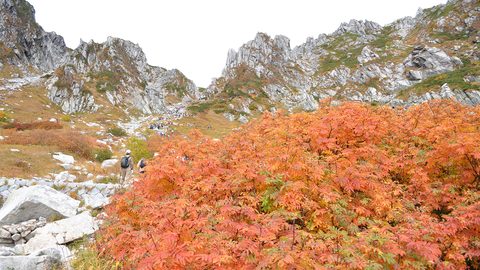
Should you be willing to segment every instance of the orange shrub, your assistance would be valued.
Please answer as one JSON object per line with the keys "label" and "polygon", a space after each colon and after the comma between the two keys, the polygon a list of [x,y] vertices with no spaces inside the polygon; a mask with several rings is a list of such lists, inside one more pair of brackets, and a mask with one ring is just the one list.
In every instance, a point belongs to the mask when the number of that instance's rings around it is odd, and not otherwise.
{"label": "orange shrub", "polygon": [[37,130],[29,130],[10,133],[7,139],[1,143],[7,144],[28,145],[40,145],[57,146],[60,150],[88,159],[93,159],[94,150],[98,147],[97,146],[94,138],[80,133],[79,132],[59,130],[44,130],[41,129]]}
{"label": "orange shrub", "polygon": [[127,269],[432,269],[478,269],[480,250],[480,107],[465,107],[451,101],[434,101],[406,110],[347,103],[337,107],[324,107],[313,113],[301,113],[292,115],[266,114],[218,142],[194,132],[187,138],[178,137],[167,141],[156,151],[163,153],[149,163],[146,175],[127,192],[117,196],[107,210],[107,220],[100,233],[98,248],[103,256],[123,262]]}
{"label": "orange shrub", "polygon": [[19,131],[30,130],[41,129],[45,130],[62,129],[63,127],[60,123],[56,122],[44,121],[38,121],[34,122],[28,123],[15,122],[4,125],[3,128],[8,129],[14,129]]}

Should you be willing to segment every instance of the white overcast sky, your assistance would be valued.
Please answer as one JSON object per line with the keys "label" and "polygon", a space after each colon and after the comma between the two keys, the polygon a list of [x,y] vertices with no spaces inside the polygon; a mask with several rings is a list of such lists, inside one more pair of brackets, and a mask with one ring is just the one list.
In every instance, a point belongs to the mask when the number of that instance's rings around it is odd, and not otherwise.
{"label": "white overcast sky", "polygon": [[404,16],[414,16],[419,7],[427,8],[447,1],[444,0],[283,0],[108,0],[27,0],[35,7],[37,21],[48,31],[54,31],[64,37],[68,46],[75,49],[80,40],[102,42],[109,36],[119,37],[139,44],[143,49],[150,64],[169,68],[177,68],[199,86],[207,86],[213,78],[219,76],[225,64],[227,53],[230,48],[236,49],[253,38],[257,32],[264,32],[272,36],[281,34],[290,38],[292,47],[303,43],[308,36],[316,37],[322,33],[331,33],[343,22],[353,19],[367,19],[384,25]]}

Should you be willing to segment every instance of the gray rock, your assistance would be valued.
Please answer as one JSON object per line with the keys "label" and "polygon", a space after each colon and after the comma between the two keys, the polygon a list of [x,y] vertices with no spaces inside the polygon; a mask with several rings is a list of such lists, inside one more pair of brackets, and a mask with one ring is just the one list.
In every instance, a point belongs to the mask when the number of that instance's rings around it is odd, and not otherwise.
{"label": "gray rock", "polygon": [[403,64],[408,67],[421,69],[426,76],[427,77],[447,72],[452,71],[458,66],[462,64],[458,59],[453,58],[449,56],[442,50],[437,48],[429,47],[417,46],[408,57]]}
{"label": "gray rock", "polygon": [[63,164],[74,164],[75,162],[75,160],[73,156],[67,155],[60,152],[53,154],[53,158],[59,161]]}
{"label": "gray rock", "polygon": [[62,264],[62,262],[53,257],[47,255],[45,256],[0,256],[0,270],[49,270],[54,269]]}
{"label": "gray rock", "polygon": [[365,46],[362,50],[361,54],[357,57],[357,60],[362,64],[372,61],[374,59],[379,58],[379,55],[374,52],[367,46]]}
{"label": "gray rock", "polygon": [[2,246],[0,246],[0,256],[13,256],[18,254],[16,253],[14,248]]}
{"label": "gray rock", "polygon": [[11,233],[8,231],[2,228],[0,228],[0,239],[11,239]]}
{"label": "gray rock", "polygon": [[60,164],[61,167],[66,170],[71,170],[73,167],[73,165],[71,164]]}
{"label": "gray rock", "polygon": [[73,254],[67,246],[63,245],[56,245],[40,250],[39,250],[29,255],[32,256],[48,256],[55,259],[56,260],[61,262],[66,263],[73,257]]}
{"label": "gray rock", "polygon": [[229,113],[224,113],[223,115],[227,120],[232,122],[233,121],[235,120],[235,116],[233,114]]}
{"label": "gray rock", "polygon": [[51,218],[58,217],[62,218],[74,216],[80,202],[71,198],[64,194],[49,187],[40,185],[21,188],[12,192],[0,210],[0,224],[8,224],[17,223],[41,217]]}
{"label": "gray rock", "polygon": [[247,117],[243,115],[240,115],[238,120],[242,123],[247,123],[249,121]]}
{"label": "gray rock", "polygon": [[74,175],[73,175],[66,171],[60,173],[55,175],[55,181],[64,182],[70,182],[75,181],[77,177]]}
{"label": "gray rock", "polygon": [[22,238],[20,234],[17,233],[17,234],[12,235],[12,239],[15,241],[17,241],[21,239]]}
{"label": "gray rock", "polygon": [[416,70],[410,70],[407,75],[408,79],[416,81],[419,81],[423,79],[423,75],[422,71]]}
{"label": "gray rock", "polygon": [[103,169],[110,168],[114,166],[118,163],[118,159],[109,159],[104,161],[103,161],[101,165],[102,170]]}
{"label": "gray rock", "polygon": [[98,226],[89,212],[84,212],[78,215],[47,224],[46,226],[36,229],[34,233],[34,237],[27,242],[25,246],[25,252],[28,254],[33,253],[39,250],[60,244],[65,244],[81,238],[87,235],[93,234],[98,228]]}
{"label": "gray rock", "polygon": [[109,203],[109,198],[103,194],[99,192],[95,194],[90,193],[86,193],[82,195],[81,196],[84,202],[85,202],[85,206],[87,206],[93,209],[103,208],[105,206]]}

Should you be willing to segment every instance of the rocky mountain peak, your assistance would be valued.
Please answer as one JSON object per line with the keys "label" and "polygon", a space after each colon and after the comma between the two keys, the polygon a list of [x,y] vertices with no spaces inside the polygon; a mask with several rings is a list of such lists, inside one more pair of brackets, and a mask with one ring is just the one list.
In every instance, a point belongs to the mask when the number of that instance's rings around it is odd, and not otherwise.
{"label": "rocky mountain peak", "polygon": [[2,64],[8,64],[23,68],[25,71],[29,66],[33,66],[43,72],[48,71],[58,66],[65,60],[68,50],[62,37],[53,32],[45,32],[42,27],[37,24],[35,20],[35,10],[27,1],[21,0],[0,0],[0,45],[5,53],[1,57]]}
{"label": "rocky mountain peak", "polygon": [[337,30],[332,34],[335,35],[340,35],[346,33],[348,33],[357,34],[361,36],[369,35],[373,35],[377,34],[381,31],[382,27],[381,25],[375,22],[370,21],[366,20],[357,20],[353,19],[346,23],[346,22],[341,24]]}
{"label": "rocky mountain peak", "polygon": [[290,45],[290,41],[287,37],[280,35],[275,36],[273,39],[268,35],[264,33],[257,33],[254,39],[248,42],[239,48],[238,53],[234,50],[230,50],[228,54],[226,67],[223,72],[224,77],[230,77],[235,76],[235,68],[241,65],[245,65],[250,68],[255,70],[256,75],[261,77],[266,68],[267,65],[275,65],[280,64],[287,60],[290,56],[291,50]]}
{"label": "rocky mountain peak", "polygon": [[[24,0],[0,0],[1,11],[2,15],[7,15],[7,13],[10,15],[8,19],[13,20],[18,22],[16,23],[21,23],[25,24],[26,28],[39,28],[39,26],[35,20],[35,12],[34,8],[31,4]],[[4,20],[7,18],[2,16]]]}
{"label": "rocky mountain peak", "polygon": [[118,38],[112,37],[108,37],[104,43],[95,43],[94,41],[86,42],[82,42],[71,54],[69,62],[75,65],[80,72],[98,72],[107,69],[115,70],[120,66],[126,69],[121,72],[129,71],[127,73],[145,73],[148,67],[147,59],[143,51],[138,44]]}
{"label": "rocky mountain peak", "polygon": [[78,48],[72,51],[65,64],[58,69],[48,81],[49,97],[65,111],[69,113],[97,110],[99,107],[95,98],[104,98],[112,105],[124,106],[128,108],[134,108],[146,114],[174,112],[182,114],[186,103],[205,97],[198,90],[194,83],[177,70],[167,70],[160,67],[150,66],[143,51],[139,45],[127,40],[113,37],[108,37],[106,41],[102,43],[91,41],[87,43],[82,41]]}

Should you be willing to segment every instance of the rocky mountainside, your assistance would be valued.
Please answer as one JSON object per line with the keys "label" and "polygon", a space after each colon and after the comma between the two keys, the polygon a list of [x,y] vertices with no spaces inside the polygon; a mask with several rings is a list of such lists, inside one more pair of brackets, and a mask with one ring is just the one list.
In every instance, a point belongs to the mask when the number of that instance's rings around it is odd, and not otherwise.
{"label": "rocky mountainside", "polygon": [[28,2],[21,0],[0,0],[0,55],[2,62],[0,66],[9,65],[13,65],[20,68],[26,72],[32,67],[44,72],[49,71],[57,67],[63,62],[67,55],[69,50],[66,46],[62,37],[53,32],[45,32],[40,25],[35,22],[35,12],[32,6]]}
{"label": "rocky mountainside", "polygon": [[217,97],[223,100],[224,106],[216,102],[212,103],[213,108],[229,117],[241,116],[279,106],[289,109],[314,110],[318,105],[319,99],[330,98],[337,100],[352,100],[388,104],[395,106],[416,104],[432,98],[453,97],[467,104],[480,104],[479,32],[480,26],[480,6],[477,0],[457,0],[425,10],[419,10],[415,18],[406,17],[383,27],[375,22],[354,20],[341,24],[336,31],[329,35],[321,34],[316,39],[310,38],[303,44],[291,49],[289,38],[282,36],[271,37],[263,33],[257,34],[255,38],[242,46],[237,51],[231,50],[228,55],[226,65],[221,77],[215,80],[209,88],[211,92],[218,92]]}
{"label": "rocky mountainside", "polygon": [[79,47],[72,51],[63,65],[56,69],[46,83],[49,93],[49,98],[55,103],[61,106],[64,111],[70,113],[81,111],[96,111],[99,107],[99,103],[94,101],[102,96],[107,99],[109,104],[134,108],[145,114],[160,113],[177,113],[181,114],[185,104],[205,97],[194,84],[178,70],[169,70],[149,65],[145,55],[137,44],[117,38],[109,37],[107,41],[101,44],[97,44],[92,41],[88,43],[82,41]]}
{"label": "rocky mountainside", "polygon": [[182,117],[186,107],[191,101],[205,98],[206,94],[199,90],[194,83],[176,69],[170,70],[149,65],[145,55],[137,44],[117,38],[109,38],[105,43],[83,42],[74,50],[67,48],[62,37],[52,32],[46,32],[36,23],[34,8],[24,0],[0,0],[0,69],[3,79],[0,86],[2,90],[16,90],[34,82],[46,88],[48,98],[66,113],[91,112],[96,111],[106,106],[118,106],[125,110],[135,110],[144,114],[164,114]]}
{"label": "rocky mountainside", "polygon": [[137,44],[117,38],[109,38],[105,43],[83,42],[74,50],[67,48],[61,36],[46,32],[36,23],[33,8],[26,0],[0,0],[0,94],[34,84],[44,88],[48,98],[66,113],[91,112],[113,107],[142,114],[160,114],[181,117],[189,110],[193,113],[208,110],[222,114],[231,120],[247,121],[247,117],[263,111],[284,108],[291,110],[315,110],[322,99],[351,100],[400,106],[407,106],[435,98],[446,98],[453,97],[466,104],[480,104],[479,51],[480,6],[478,0],[451,0],[446,4],[419,11],[415,17],[405,17],[385,26],[369,21],[352,20],[343,24],[331,34],[321,34],[292,49],[289,39],[284,36],[271,37],[263,33],[258,33],[255,38],[234,51],[229,52],[226,65],[220,77],[214,80],[208,88],[199,88],[178,70],[169,70],[149,65],[145,55]]}

